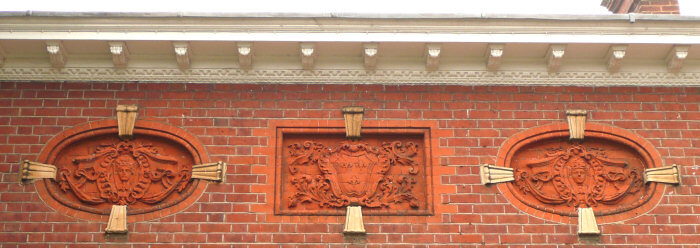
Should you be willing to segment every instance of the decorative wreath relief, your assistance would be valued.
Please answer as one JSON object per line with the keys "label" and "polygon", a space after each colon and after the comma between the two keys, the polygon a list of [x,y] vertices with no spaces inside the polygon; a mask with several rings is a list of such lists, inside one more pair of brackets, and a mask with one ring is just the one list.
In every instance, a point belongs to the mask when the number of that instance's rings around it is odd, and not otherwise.
{"label": "decorative wreath relief", "polygon": [[118,143],[99,145],[92,154],[84,156],[78,156],[73,159],[71,164],[59,164],[57,181],[63,191],[67,193],[71,191],[83,202],[94,204],[105,202],[120,205],[131,205],[137,202],[152,204],[160,202],[174,192],[182,192],[189,183],[191,175],[191,164],[179,164],[177,158],[160,154],[158,146],[122,141]]}
{"label": "decorative wreath relief", "polygon": [[[416,182],[415,176],[420,172],[414,159],[417,153],[418,146],[411,142],[404,143],[397,141],[387,142],[378,147],[371,146],[367,144],[345,141],[334,147],[329,147],[323,144],[310,141],[299,144],[289,145],[288,150],[289,154],[288,165],[289,171],[292,176],[290,180],[297,192],[289,196],[288,206],[292,208],[302,203],[314,203],[322,207],[344,207],[350,205],[359,205],[372,208],[388,207],[393,204],[400,203],[407,203],[413,208],[419,208],[418,199],[412,191]],[[409,167],[408,175],[386,175],[393,166],[402,166]],[[299,171],[301,167],[319,167],[322,175],[310,175]]]}
{"label": "decorative wreath relief", "polygon": [[563,150],[557,150],[545,153],[545,158],[528,163],[523,167],[515,169],[515,183],[524,194],[531,194],[541,202],[554,205],[563,204],[574,207],[595,207],[600,203],[609,205],[618,203],[620,199],[630,194],[638,192],[643,187],[643,178],[639,168],[629,166],[627,162],[607,159],[605,154],[596,155],[588,152],[583,146],[574,144]]}
{"label": "decorative wreath relief", "polygon": [[498,184],[498,188],[511,203],[524,212],[557,222],[574,223],[578,221],[579,209],[590,209],[598,223],[612,222],[631,218],[647,212],[659,202],[665,187],[654,182],[645,182],[644,175],[646,169],[662,167],[660,157],[651,144],[631,132],[613,127],[589,123],[585,127],[585,140],[571,140],[567,124],[552,124],[531,129],[515,135],[505,142],[498,155],[496,166],[512,169],[514,180]]}
{"label": "decorative wreath relief", "polygon": [[193,165],[203,164],[208,158],[202,145],[192,136],[178,128],[154,122],[144,121],[136,121],[131,140],[118,138],[118,129],[116,120],[105,120],[86,124],[64,131],[48,142],[38,159],[43,163],[54,165],[57,169],[55,178],[45,179],[35,185],[43,201],[57,211],[82,219],[106,221],[115,206],[128,206],[128,222],[148,220],[162,217],[182,210],[194,202],[203,192],[207,184],[193,178]]}

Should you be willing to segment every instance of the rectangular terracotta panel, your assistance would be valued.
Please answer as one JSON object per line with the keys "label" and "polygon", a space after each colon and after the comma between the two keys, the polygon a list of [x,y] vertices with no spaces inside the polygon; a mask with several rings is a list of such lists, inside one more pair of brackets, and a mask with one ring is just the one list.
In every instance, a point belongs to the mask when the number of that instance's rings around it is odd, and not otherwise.
{"label": "rectangular terracotta panel", "polygon": [[430,140],[428,128],[363,128],[361,139],[347,139],[343,128],[281,128],[277,128],[276,160],[276,190],[275,213],[286,215],[344,215],[346,206],[363,206],[363,215],[432,215]]}

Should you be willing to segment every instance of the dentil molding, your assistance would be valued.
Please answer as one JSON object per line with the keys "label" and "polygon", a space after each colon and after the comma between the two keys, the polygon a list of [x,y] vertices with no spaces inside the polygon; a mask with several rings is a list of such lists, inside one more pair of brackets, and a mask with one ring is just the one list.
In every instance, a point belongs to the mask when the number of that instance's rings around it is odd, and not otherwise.
{"label": "dentil molding", "polygon": [[260,70],[218,69],[126,69],[104,68],[0,68],[0,81],[125,81],[156,82],[193,82],[226,83],[316,83],[343,84],[350,83],[373,84],[444,84],[467,85],[566,85],[589,86],[700,86],[700,73],[639,72],[567,72],[553,73],[529,71],[436,71],[414,70],[378,70],[374,71],[360,70],[299,70],[282,69]]}

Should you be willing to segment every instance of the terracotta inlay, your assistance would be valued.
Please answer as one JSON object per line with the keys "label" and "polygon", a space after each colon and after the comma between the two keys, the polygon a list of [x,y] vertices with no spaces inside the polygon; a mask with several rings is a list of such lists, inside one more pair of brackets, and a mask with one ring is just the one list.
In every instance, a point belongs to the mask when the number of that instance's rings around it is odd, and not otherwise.
{"label": "terracotta inlay", "polygon": [[57,165],[58,172],[55,180],[46,179],[41,185],[40,192],[45,192],[49,197],[44,199],[51,205],[60,209],[66,207],[75,211],[66,211],[70,215],[77,212],[76,217],[92,219],[96,218],[103,219],[108,216],[113,205],[128,205],[130,219],[136,220],[130,216],[142,215],[136,219],[149,219],[163,216],[181,210],[195,199],[185,200],[189,197],[199,197],[205,184],[191,178],[193,164],[202,163],[204,156],[202,146],[183,131],[163,124],[141,121],[137,122],[134,132],[134,138],[130,140],[121,140],[117,134],[116,121],[104,121],[69,130],[58,136],[48,144],[42,155],[47,163]]}
{"label": "terracotta inlay", "polygon": [[368,134],[363,130],[363,138],[359,140],[349,140],[344,137],[344,130],[338,129],[315,132],[302,129],[281,129],[279,133],[281,137],[278,158],[281,175],[279,182],[281,183],[277,207],[279,214],[344,214],[345,206],[356,205],[363,206],[363,212],[368,215],[415,214],[426,214],[428,209],[426,178],[426,165],[429,161],[426,156],[425,130],[404,130],[400,133],[390,129],[386,133],[376,130]]}
{"label": "terracotta inlay", "polygon": [[587,124],[585,140],[581,141],[570,141],[566,125],[551,125],[522,133],[508,141],[499,155],[498,165],[514,168],[515,181],[506,183],[498,187],[505,191],[507,197],[512,197],[515,205],[527,212],[558,221],[572,221],[569,218],[577,217],[577,208],[593,208],[596,217],[601,217],[601,221],[629,218],[651,208],[660,197],[663,187],[654,183],[644,184],[643,173],[645,169],[660,166],[658,156],[651,146],[635,135],[624,130],[592,124]]}

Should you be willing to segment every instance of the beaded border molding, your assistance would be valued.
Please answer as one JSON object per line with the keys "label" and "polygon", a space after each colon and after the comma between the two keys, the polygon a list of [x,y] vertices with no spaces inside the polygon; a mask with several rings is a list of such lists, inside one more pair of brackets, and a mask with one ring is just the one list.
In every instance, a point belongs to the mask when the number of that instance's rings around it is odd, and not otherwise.
{"label": "beaded border molding", "polygon": [[42,68],[0,68],[0,81],[133,81],[235,83],[316,83],[341,84],[352,83],[375,84],[444,84],[467,85],[558,85],[591,86],[700,86],[700,73],[630,72],[611,73],[605,72],[565,72],[555,73],[524,71],[501,71],[497,72],[479,71],[434,71],[412,70],[379,70],[375,71],[357,70],[253,70],[247,71],[236,69],[190,69],[186,70],[172,69],[124,69],[102,68],[66,68],[62,69]]}

